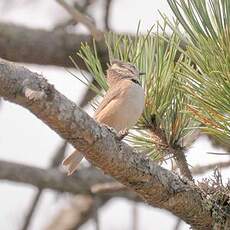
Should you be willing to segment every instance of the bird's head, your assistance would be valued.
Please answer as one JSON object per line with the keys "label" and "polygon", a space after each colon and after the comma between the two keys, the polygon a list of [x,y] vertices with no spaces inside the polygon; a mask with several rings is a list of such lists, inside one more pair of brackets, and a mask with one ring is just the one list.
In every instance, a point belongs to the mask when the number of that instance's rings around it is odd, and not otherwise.
{"label": "bird's head", "polygon": [[139,80],[139,76],[143,74],[144,73],[140,73],[140,72],[133,64],[126,62],[125,62],[118,60],[114,60],[107,70],[107,80],[109,85],[111,85],[117,82],[118,81],[125,79],[127,79]]}

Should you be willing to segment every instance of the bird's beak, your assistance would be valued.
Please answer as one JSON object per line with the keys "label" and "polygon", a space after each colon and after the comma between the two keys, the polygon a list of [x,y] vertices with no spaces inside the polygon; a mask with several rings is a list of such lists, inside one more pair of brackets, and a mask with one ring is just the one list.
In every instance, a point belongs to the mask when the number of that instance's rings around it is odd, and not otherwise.
{"label": "bird's beak", "polygon": [[141,72],[140,71],[139,76],[147,74],[145,72]]}

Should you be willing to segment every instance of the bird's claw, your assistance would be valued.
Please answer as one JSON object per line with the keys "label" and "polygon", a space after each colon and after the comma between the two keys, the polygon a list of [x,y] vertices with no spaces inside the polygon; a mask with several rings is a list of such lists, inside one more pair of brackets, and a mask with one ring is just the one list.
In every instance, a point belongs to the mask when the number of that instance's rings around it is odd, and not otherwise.
{"label": "bird's claw", "polygon": [[128,135],[128,129],[123,129],[125,130],[120,131],[117,136],[118,141],[119,140],[122,140],[124,137]]}

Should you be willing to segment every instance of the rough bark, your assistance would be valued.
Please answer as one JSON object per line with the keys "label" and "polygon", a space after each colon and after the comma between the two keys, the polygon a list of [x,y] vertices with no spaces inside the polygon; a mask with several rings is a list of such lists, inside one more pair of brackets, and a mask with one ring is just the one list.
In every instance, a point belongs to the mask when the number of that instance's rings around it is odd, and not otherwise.
{"label": "rough bark", "polygon": [[[211,208],[207,208],[206,202],[211,202],[199,188],[192,183],[165,169],[156,164],[147,157],[141,153],[138,153],[124,142],[119,141],[114,133],[106,127],[98,124],[75,104],[60,93],[41,76],[24,68],[0,59],[0,95],[5,99],[23,106],[29,110],[63,138],[84,153],[85,157],[95,166],[101,168],[104,172],[109,174],[135,192],[150,205],[168,210],[182,219],[196,229],[210,229],[213,221],[211,214]],[[208,207],[216,207],[212,205]]]}
{"label": "rough bark", "polygon": [[[72,56],[76,57],[76,53],[80,48],[82,42],[86,42],[90,45],[92,45],[92,36],[90,35],[79,34],[69,33],[64,30],[60,30],[50,31],[39,29],[32,29],[17,25],[0,23],[0,57],[11,61],[28,63],[32,63],[44,65],[53,65],[69,67],[73,67],[73,66],[68,57],[74,55]],[[98,50],[98,54],[100,58],[104,64],[108,61],[108,55],[106,50],[104,41],[102,41],[97,43]],[[85,65],[80,58],[76,58],[77,63],[81,69],[85,69]]]}

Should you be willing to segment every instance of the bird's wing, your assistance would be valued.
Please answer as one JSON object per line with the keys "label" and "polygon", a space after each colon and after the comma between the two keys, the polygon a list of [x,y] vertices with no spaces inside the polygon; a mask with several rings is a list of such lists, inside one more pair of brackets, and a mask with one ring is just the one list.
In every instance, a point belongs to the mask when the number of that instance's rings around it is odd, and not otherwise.
{"label": "bird's wing", "polygon": [[95,112],[94,118],[95,116],[96,120],[98,116],[108,105],[109,107],[109,104],[121,94],[121,88],[119,86],[115,86],[113,87],[107,91],[107,92],[102,101]]}

